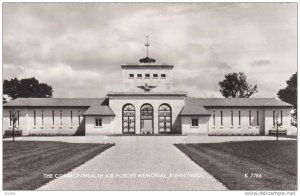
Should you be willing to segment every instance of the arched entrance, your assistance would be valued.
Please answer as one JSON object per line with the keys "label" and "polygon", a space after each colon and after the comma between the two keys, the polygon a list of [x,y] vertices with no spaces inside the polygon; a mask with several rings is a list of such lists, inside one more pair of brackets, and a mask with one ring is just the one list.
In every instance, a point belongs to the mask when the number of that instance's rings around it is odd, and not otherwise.
{"label": "arched entrance", "polygon": [[172,111],[171,107],[167,104],[162,104],[159,106],[158,113],[158,127],[159,133],[171,133],[172,129]]}
{"label": "arched entrance", "polygon": [[153,126],[153,109],[152,105],[149,104],[145,104],[141,106],[140,113],[140,120],[141,134],[152,134],[154,133]]}
{"label": "arched entrance", "polygon": [[125,134],[134,134],[135,132],[135,107],[131,104],[125,104],[122,109],[122,133]]}

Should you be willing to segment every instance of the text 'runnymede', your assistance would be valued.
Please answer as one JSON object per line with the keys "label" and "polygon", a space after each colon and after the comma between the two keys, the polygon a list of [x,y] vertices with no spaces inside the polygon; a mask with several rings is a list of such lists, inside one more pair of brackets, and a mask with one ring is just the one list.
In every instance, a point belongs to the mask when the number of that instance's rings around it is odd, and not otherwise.
{"label": "text 'runnymede'", "polygon": [[44,178],[50,179],[65,178],[77,178],[100,179],[104,178],[108,179],[113,178],[124,178],[128,179],[143,178],[204,178],[203,174],[199,173],[88,173],[80,174],[72,173],[68,173],[66,174],[43,174]]}

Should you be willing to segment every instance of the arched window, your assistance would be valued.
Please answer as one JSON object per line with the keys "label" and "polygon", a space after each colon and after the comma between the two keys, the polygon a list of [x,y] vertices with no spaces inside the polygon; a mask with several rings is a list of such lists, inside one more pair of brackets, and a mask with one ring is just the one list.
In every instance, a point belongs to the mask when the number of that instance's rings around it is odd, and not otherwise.
{"label": "arched window", "polygon": [[153,126],[153,106],[147,103],[141,106],[140,114],[141,126],[141,133],[148,134],[152,134],[154,133]]}
{"label": "arched window", "polygon": [[162,104],[159,106],[158,113],[158,123],[159,133],[171,133],[172,129],[172,111],[171,107],[167,104]]}
{"label": "arched window", "polygon": [[125,104],[122,109],[122,133],[126,134],[127,133],[135,133],[135,107],[131,104]]}

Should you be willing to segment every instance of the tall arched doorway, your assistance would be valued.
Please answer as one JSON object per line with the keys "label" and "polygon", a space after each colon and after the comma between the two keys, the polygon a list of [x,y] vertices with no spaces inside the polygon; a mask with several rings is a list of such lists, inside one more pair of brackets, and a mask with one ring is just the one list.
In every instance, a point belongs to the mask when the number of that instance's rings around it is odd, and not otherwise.
{"label": "tall arched doorway", "polygon": [[140,113],[141,133],[144,134],[152,134],[154,133],[153,126],[153,109],[152,105],[148,104],[145,104],[141,106]]}
{"label": "tall arched doorway", "polygon": [[122,133],[125,134],[135,133],[135,107],[131,104],[125,104],[122,109]]}
{"label": "tall arched doorway", "polygon": [[167,104],[162,104],[159,106],[158,113],[158,125],[159,133],[171,133],[172,129],[172,111],[171,107]]}

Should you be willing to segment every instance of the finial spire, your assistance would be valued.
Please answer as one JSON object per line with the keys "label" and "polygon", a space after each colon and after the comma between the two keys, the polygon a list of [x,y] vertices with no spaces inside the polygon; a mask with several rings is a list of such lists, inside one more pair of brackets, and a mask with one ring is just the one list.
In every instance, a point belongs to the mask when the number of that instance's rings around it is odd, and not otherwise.
{"label": "finial spire", "polygon": [[149,38],[148,34],[146,37],[146,41],[145,45],[147,48],[147,56],[144,58],[139,60],[140,63],[152,63],[156,62],[156,60],[151,58],[149,58],[148,53],[148,49],[150,45],[149,41],[148,37]]}
{"label": "finial spire", "polygon": [[148,56],[148,49],[150,45],[150,44],[148,40],[148,35],[146,36],[147,42],[146,41],[145,45],[147,48],[147,58]]}

